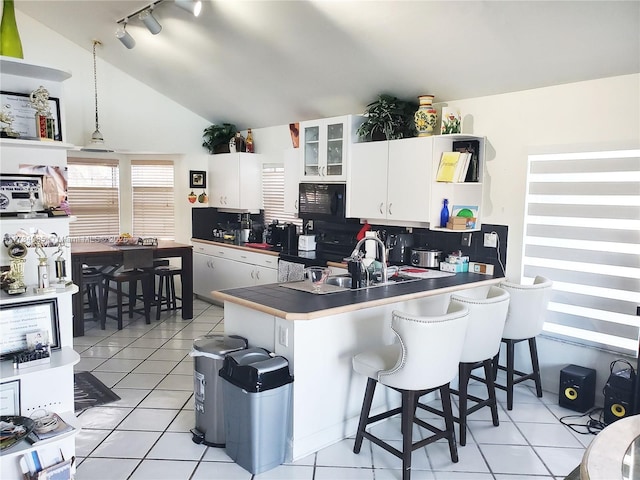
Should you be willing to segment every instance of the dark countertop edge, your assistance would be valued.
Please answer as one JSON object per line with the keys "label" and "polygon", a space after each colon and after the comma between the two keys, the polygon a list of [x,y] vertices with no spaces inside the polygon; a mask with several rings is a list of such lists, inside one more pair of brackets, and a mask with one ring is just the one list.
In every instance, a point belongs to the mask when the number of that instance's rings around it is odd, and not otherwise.
{"label": "dark countertop edge", "polygon": [[[360,310],[373,307],[448,293],[476,287],[496,285],[506,278],[503,276],[492,276],[485,279],[473,279],[455,284],[426,290],[418,290],[408,293],[387,296],[369,301],[358,301],[350,297],[342,305],[309,312],[288,312],[241,297],[232,293],[242,289],[234,289],[223,291],[215,291],[211,293],[217,300],[227,301],[288,320],[311,320],[323,317]],[[415,282],[416,287],[425,282],[433,282],[442,279],[429,279]],[[298,292],[301,298],[310,294],[303,292]],[[460,276],[464,275],[485,276],[477,274],[456,274]],[[259,289],[262,287],[258,286],[251,289]]]}

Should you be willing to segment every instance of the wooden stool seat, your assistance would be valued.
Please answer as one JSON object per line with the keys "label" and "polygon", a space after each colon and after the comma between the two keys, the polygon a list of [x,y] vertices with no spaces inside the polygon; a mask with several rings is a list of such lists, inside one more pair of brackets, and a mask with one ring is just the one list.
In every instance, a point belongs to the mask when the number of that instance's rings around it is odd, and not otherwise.
{"label": "wooden stool seat", "polygon": [[[153,292],[153,288],[149,274],[142,270],[135,269],[129,270],[119,271],[103,274],[104,280],[102,305],[103,309],[101,320],[101,328],[105,329],[106,319],[111,318],[117,320],[119,330],[123,329],[123,316],[124,308],[128,306],[128,311],[129,319],[133,317],[135,306],[137,300],[136,291],[137,281],[142,281],[143,293],[144,312],[146,324],[150,324],[150,309],[152,301]],[[109,291],[115,291],[117,295],[116,305],[112,306],[108,306],[108,299]],[[123,302],[123,291],[122,284],[129,282],[128,300],[127,304]],[[117,308],[117,315],[112,315],[107,312],[111,308]],[[110,285],[115,283],[115,289]]]}
{"label": "wooden stool seat", "polygon": [[[182,307],[182,298],[177,296],[175,286],[175,277],[182,274],[182,269],[178,267],[167,265],[161,265],[163,266],[158,266],[153,269],[154,274],[158,277],[158,285],[157,294],[155,295],[156,313],[156,320],[159,320],[161,311],[166,311],[177,310]],[[178,306],[177,300],[180,300],[180,306]]]}

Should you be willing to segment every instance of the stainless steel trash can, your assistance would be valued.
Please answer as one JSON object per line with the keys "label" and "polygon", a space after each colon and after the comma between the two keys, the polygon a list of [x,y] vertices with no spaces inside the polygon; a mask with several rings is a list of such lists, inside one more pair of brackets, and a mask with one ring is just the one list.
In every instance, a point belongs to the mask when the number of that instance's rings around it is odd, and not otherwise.
{"label": "stainless steel trash can", "polygon": [[247,348],[247,340],[239,336],[227,336],[220,334],[209,334],[195,339],[190,354],[194,359],[194,389],[195,411],[195,428],[191,430],[193,442],[210,446],[219,447],[225,447],[225,434],[223,396],[219,378],[219,371],[223,364],[225,355]]}
{"label": "stainless steel trash can", "polygon": [[219,374],[223,378],[222,387],[225,406],[225,417],[226,453],[239,465],[253,474],[258,474],[271,469],[281,464],[286,460],[288,440],[290,437],[291,423],[292,382],[287,359],[281,356],[272,355],[266,350],[259,348],[250,348],[227,355]]}

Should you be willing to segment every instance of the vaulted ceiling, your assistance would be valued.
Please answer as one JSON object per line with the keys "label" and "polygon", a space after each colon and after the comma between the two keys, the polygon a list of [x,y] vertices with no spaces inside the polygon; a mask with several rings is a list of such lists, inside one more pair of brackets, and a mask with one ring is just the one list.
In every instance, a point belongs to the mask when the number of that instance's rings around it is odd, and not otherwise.
{"label": "vaulted ceiling", "polygon": [[16,0],[16,8],[89,51],[95,38],[103,42],[97,56],[212,122],[230,121],[240,128],[273,126],[302,120],[360,112],[383,91],[408,100],[427,93],[435,95],[436,103],[640,72],[640,1],[448,1],[204,0],[201,15],[196,18],[176,6],[172,0],[165,0],[155,6],[154,15],[163,27],[159,34],[153,36],[135,16],[126,27],[137,43],[130,51],[115,38],[116,22],[153,2],[136,0],[46,1]]}

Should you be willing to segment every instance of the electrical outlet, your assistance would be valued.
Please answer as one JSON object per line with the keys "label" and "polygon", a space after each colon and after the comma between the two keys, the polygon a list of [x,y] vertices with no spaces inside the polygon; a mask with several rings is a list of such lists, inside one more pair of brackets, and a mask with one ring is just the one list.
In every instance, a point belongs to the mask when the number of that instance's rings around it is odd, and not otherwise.
{"label": "electrical outlet", "polygon": [[279,326],[279,344],[285,347],[288,347],[289,341],[289,332],[287,327]]}
{"label": "electrical outlet", "polygon": [[471,244],[472,233],[470,232],[466,232],[462,234],[461,241],[461,246],[464,246],[469,247]]}
{"label": "electrical outlet", "polygon": [[492,232],[493,233],[485,233],[484,236],[484,247],[493,248],[497,248],[498,237],[497,234]]}

